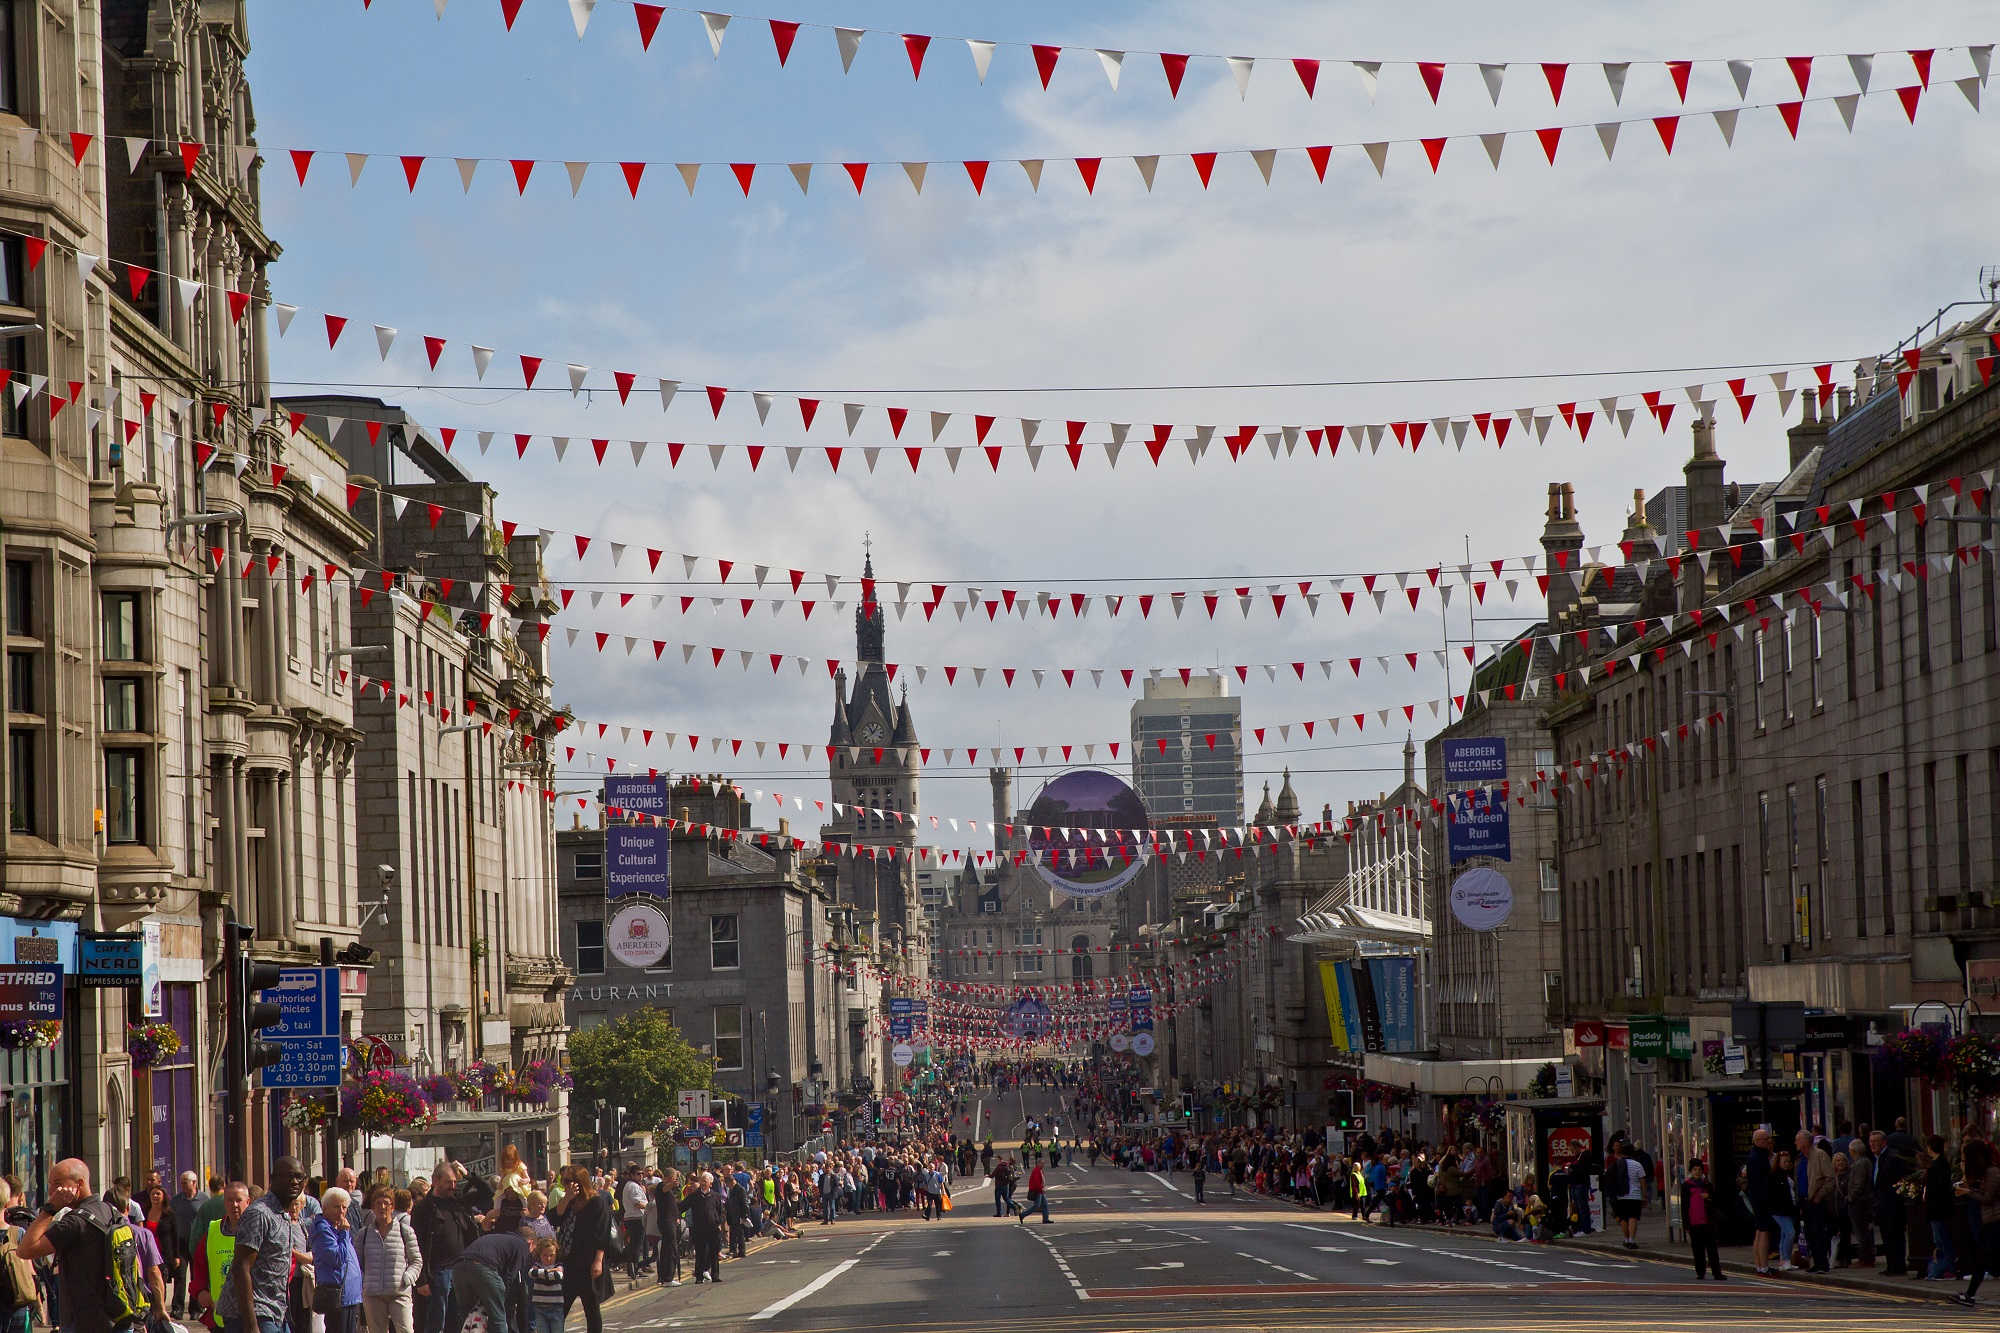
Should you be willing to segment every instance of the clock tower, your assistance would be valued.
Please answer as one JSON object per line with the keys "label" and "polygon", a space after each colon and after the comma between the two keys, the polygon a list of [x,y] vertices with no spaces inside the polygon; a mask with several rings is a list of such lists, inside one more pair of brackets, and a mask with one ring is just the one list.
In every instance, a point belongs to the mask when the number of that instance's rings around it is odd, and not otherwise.
{"label": "clock tower", "polygon": [[865,557],[860,601],[855,614],[857,674],[851,684],[844,668],[836,672],[834,714],[828,742],[833,751],[828,768],[832,800],[842,808],[829,826],[830,840],[878,850],[876,856],[841,859],[840,892],[842,899],[875,911],[885,925],[902,925],[905,937],[914,941],[923,922],[912,857],[918,845],[919,789],[919,746],[905,691],[899,696],[893,688],[884,658],[885,614],[877,592],[871,552]]}

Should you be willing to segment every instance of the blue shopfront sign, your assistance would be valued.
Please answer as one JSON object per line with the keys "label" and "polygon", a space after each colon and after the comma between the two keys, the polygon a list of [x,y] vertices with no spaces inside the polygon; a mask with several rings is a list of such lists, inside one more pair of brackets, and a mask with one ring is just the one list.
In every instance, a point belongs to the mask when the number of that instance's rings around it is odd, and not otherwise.
{"label": "blue shopfront sign", "polygon": [[1503,737],[1445,739],[1441,742],[1444,768],[1443,780],[1448,784],[1498,783],[1507,780],[1506,743]]}
{"label": "blue shopfront sign", "polygon": [[80,986],[87,988],[139,988],[144,980],[146,962],[143,935],[100,935],[85,933],[80,936],[78,980]]}

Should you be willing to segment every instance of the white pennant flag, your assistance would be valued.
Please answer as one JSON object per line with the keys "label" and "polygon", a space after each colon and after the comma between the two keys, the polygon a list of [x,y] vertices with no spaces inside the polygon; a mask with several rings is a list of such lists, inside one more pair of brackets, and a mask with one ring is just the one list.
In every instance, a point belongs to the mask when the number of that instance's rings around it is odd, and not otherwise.
{"label": "white pennant flag", "polygon": [[1032,190],[1038,193],[1044,164],[1043,159],[1022,159],[1019,163],[1030,181]]}
{"label": "white pennant flag", "polygon": [[479,162],[478,158],[456,158],[456,163],[458,172],[461,178],[463,192],[469,194]]}
{"label": "white pennant flag", "polygon": [[588,374],[589,367],[573,363],[566,363],[566,369],[573,398],[579,395]]}
{"label": "white pennant flag", "polygon": [[1982,86],[1989,80],[1994,44],[1989,43],[1968,47],[1968,54],[1981,82]]}
{"label": "white pennant flag", "polygon": [[1980,99],[1981,79],[1975,75],[1955,80],[1956,85],[1975,111],[1980,110]]}
{"label": "white pennant flag", "polygon": [[798,446],[786,446],[785,451],[789,471],[795,473],[798,462],[803,452],[803,448]]}
{"label": "white pennant flag", "polygon": [[1727,64],[1730,75],[1735,84],[1739,98],[1746,97],[1753,66],[1750,60],[1729,60]]}
{"label": "white pennant flag", "polygon": [[790,164],[790,170],[803,195],[808,194],[812,166],[810,162]]}
{"label": "white pennant flag", "polygon": [[1858,90],[1864,94],[1868,91],[1872,74],[1873,54],[1850,54],[1847,59]]}
{"label": "white pennant flag", "polygon": [[707,11],[698,11],[709,39],[714,56],[719,59],[723,36],[731,20],[731,15]]}
{"label": "white pennant flag", "polygon": [[1020,419],[1020,424],[1024,445],[1033,445],[1040,423],[1039,419],[1024,419]]}
{"label": "white pennant flag", "polygon": [[1497,106],[1507,66],[1503,63],[1480,63],[1479,69],[1493,105]]}
{"label": "white pennant flag", "polygon": [[572,198],[577,197],[586,174],[589,165],[588,161],[565,161],[565,167],[572,189]]}
{"label": "white pennant flag", "polygon": [[907,161],[902,164],[916,194],[921,195],[928,164],[924,162],[911,162]]}
{"label": "white pennant flag", "polygon": [[966,43],[975,65],[978,81],[983,85],[996,44],[991,41],[967,38]]}
{"label": "white pennant flag", "polygon": [[[282,303],[273,303],[271,307],[277,321],[280,338],[285,336],[293,319],[298,311],[298,307]],[[79,253],[78,258],[79,266],[87,279],[89,269],[85,265],[85,260],[94,265],[96,257]]]}
{"label": "white pennant flag", "polygon": [[380,358],[385,361],[397,335],[397,329],[378,324],[374,326]]}
{"label": "white pennant flag", "polygon": [[1844,94],[1835,96],[1834,101],[1845,126],[1851,134],[1860,98],[1860,94]]}
{"label": "white pennant flag", "polygon": [[1602,69],[1613,98],[1615,105],[1622,105],[1622,96],[1630,66],[1628,62],[1610,62],[1602,64]]}
{"label": "white pennant flag", "polygon": [[1247,101],[1247,89],[1255,59],[1249,57],[1233,56],[1224,58],[1234,77],[1241,98]]}
{"label": "white pennant flag", "polygon": [[951,415],[950,412],[933,411],[929,413],[931,432],[933,443],[937,442]]}
{"label": "white pennant flag", "polygon": [[679,386],[679,380],[659,379],[658,384],[658,390],[661,401],[661,407],[663,412],[669,408]]}
{"label": "white pennant flag", "polygon": [[1100,62],[1111,88],[1115,92],[1118,87],[1120,73],[1125,52],[1099,49],[1095,53]]}
{"label": "white pennant flag", "polygon": [[349,152],[345,154],[350,173],[350,188],[357,185],[368,158],[367,154]]}
{"label": "white pennant flag", "polygon": [[187,279],[176,279],[180,302],[184,311],[191,311],[195,300],[202,290],[202,285],[195,281]]}
{"label": "white pennant flag", "polygon": [[690,196],[694,194],[701,163],[676,163],[676,170],[680,175]]}
{"label": "white pennant flag", "polygon": [[142,138],[126,137],[124,141],[128,156],[128,171],[136,172],[140,162],[149,146],[149,140]]}
{"label": "white pennant flag", "polygon": [[1378,87],[1381,62],[1356,61],[1351,63],[1360,77],[1371,104],[1375,101]]}
{"label": "white pennant flag", "polygon": [[844,73],[850,72],[852,64],[865,30],[861,29],[837,26],[834,30]]}
{"label": "white pennant flag", "polygon": [[773,395],[767,392],[759,391],[752,391],[753,402],[761,425],[766,424],[769,411],[773,401]]}
{"label": "white pennant flag", "polygon": [[1153,190],[1156,172],[1159,159],[1158,155],[1143,155],[1134,157],[1134,162],[1140,172],[1148,193]]}
{"label": "white pennant flag", "polygon": [[628,441],[631,452],[634,466],[640,466],[648,442],[640,440]]}
{"label": "white pennant flag", "polygon": [[482,380],[495,354],[495,349],[472,345],[471,350],[475,365],[476,378]]}
{"label": "white pennant flag", "polygon": [[1600,122],[1595,127],[1608,161],[1612,160],[1621,122]]}
{"label": "white pennant flag", "polygon": [[[1739,112],[1737,108],[1716,110],[1713,114],[1714,120],[1724,139],[1727,146],[1733,147],[1733,136],[1736,128]],[[1737,62],[1732,62],[1732,66]]]}
{"label": "white pennant flag", "polygon": [[1364,151],[1378,173],[1378,178],[1384,174],[1389,145],[1386,141],[1363,144]]}
{"label": "white pennant flag", "polygon": [[580,40],[584,36],[592,14],[598,0],[568,0],[575,30]]}
{"label": "white pennant flag", "polygon": [[1501,132],[1481,134],[1480,139],[1495,170],[1499,167],[1506,134]]}
{"label": "white pennant flag", "polygon": [[846,426],[847,436],[852,436],[865,409],[863,405],[849,402],[842,405]]}
{"label": "white pennant flag", "polygon": [[1260,171],[1267,186],[1270,184],[1276,150],[1269,148],[1251,150],[1250,154]]}

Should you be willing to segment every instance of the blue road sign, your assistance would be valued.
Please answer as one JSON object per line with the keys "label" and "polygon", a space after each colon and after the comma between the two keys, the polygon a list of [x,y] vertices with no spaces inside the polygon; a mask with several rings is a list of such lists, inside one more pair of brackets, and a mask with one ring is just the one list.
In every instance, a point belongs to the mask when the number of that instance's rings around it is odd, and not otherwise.
{"label": "blue road sign", "polygon": [[332,1088],[340,1085],[343,1060],[343,1044],[339,1036],[314,1036],[274,1042],[284,1054],[279,1062],[258,1071],[260,1086],[268,1089],[291,1088],[297,1089]]}
{"label": "blue road sign", "polygon": [[907,1017],[891,1017],[890,1022],[890,1036],[901,1041],[913,1036],[914,1020]]}
{"label": "blue road sign", "polygon": [[760,1101],[748,1104],[746,1129],[744,1135],[744,1147],[762,1147],[764,1143],[764,1129],[765,1107]]}
{"label": "blue road sign", "polygon": [[281,1016],[279,1023],[263,1030],[262,1037],[280,1042],[308,1038],[338,1038],[340,1034],[340,1001],[338,968],[281,968],[278,987],[261,992],[261,998],[278,1006]]}

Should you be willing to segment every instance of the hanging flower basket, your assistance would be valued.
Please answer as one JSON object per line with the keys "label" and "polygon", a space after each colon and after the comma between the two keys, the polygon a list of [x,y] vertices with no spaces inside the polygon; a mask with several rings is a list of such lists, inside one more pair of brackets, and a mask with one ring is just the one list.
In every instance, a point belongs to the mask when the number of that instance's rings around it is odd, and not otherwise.
{"label": "hanging flower basket", "polygon": [[289,1131],[299,1134],[316,1134],[335,1120],[337,1109],[336,1098],[328,1094],[308,1094],[292,1093],[287,1099],[281,1112],[282,1122]]}
{"label": "hanging flower basket", "polygon": [[1878,1069],[1893,1077],[1916,1078],[1935,1083],[1939,1080],[1944,1047],[1942,1039],[1934,1033],[1918,1028],[1909,1028],[1886,1036],[1875,1053],[1874,1060]]}
{"label": "hanging flower basket", "polygon": [[149,1069],[161,1060],[182,1050],[182,1041],[179,1032],[168,1023],[148,1022],[127,1025],[127,1049],[135,1069]]}
{"label": "hanging flower basket", "polygon": [[0,1049],[40,1049],[54,1047],[60,1039],[62,1028],[61,1020],[36,1020],[24,1022],[0,1024]]}
{"label": "hanging flower basket", "polygon": [[367,1073],[341,1090],[340,1109],[342,1121],[370,1133],[391,1134],[430,1123],[435,1118],[432,1106],[415,1080],[406,1074],[395,1070],[374,1070]]}
{"label": "hanging flower basket", "polygon": [[434,1105],[439,1105],[456,1100],[458,1096],[458,1086],[453,1076],[442,1074],[428,1075],[419,1081],[418,1087],[427,1100]]}
{"label": "hanging flower basket", "polygon": [[1950,1040],[1943,1048],[1939,1063],[1939,1072],[1960,1096],[1981,1101],[2000,1095],[2000,1047],[1991,1039],[1981,1034],[1966,1034]]}

